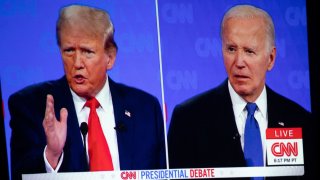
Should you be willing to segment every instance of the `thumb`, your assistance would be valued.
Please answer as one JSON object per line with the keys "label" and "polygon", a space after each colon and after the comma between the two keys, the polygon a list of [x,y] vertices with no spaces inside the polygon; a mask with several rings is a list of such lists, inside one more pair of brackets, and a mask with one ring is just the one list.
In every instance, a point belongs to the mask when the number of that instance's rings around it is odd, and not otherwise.
{"label": "thumb", "polygon": [[66,108],[62,108],[60,111],[60,122],[64,124],[66,124],[68,115],[68,112]]}

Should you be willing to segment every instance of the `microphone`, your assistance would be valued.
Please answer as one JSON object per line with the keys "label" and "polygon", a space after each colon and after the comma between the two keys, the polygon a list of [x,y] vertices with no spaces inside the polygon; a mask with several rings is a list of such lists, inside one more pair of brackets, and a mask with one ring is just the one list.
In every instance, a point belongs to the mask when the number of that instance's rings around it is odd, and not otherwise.
{"label": "microphone", "polygon": [[127,130],[126,129],[125,123],[124,125],[121,121],[118,125],[115,126],[117,127],[114,127],[115,130],[120,132],[121,131]]}
{"label": "microphone", "polygon": [[88,131],[88,126],[86,122],[82,122],[80,128],[82,134],[84,138],[85,138]]}
{"label": "microphone", "polygon": [[86,136],[88,132],[88,126],[86,122],[82,122],[80,126],[81,133],[83,137],[84,147],[85,155],[87,153],[86,148]]}

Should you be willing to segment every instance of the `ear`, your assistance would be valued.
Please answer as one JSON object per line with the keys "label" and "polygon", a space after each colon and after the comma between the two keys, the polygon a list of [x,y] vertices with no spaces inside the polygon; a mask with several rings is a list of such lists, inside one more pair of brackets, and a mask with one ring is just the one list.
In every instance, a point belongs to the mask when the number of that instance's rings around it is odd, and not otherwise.
{"label": "ear", "polygon": [[274,47],[272,47],[271,51],[268,58],[267,70],[270,71],[271,71],[274,65],[276,56],[276,48]]}
{"label": "ear", "polygon": [[116,53],[117,53],[115,48],[110,48],[106,53],[108,63],[107,61],[107,70],[113,69],[112,68],[115,62],[116,57]]}

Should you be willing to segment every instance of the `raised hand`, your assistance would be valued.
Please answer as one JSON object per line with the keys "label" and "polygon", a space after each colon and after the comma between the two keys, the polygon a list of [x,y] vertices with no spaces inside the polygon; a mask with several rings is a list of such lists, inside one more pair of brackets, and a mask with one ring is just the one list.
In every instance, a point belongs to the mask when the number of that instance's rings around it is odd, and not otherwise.
{"label": "raised hand", "polygon": [[67,120],[68,112],[66,108],[62,108],[60,111],[60,121],[58,121],[55,115],[54,106],[54,99],[52,95],[48,94],[47,96],[45,116],[43,122],[43,127],[45,131],[47,143],[47,146],[45,154],[48,161],[53,169],[55,169],[59,161],[59,159],[61,155],[65,144],[67,132]]}

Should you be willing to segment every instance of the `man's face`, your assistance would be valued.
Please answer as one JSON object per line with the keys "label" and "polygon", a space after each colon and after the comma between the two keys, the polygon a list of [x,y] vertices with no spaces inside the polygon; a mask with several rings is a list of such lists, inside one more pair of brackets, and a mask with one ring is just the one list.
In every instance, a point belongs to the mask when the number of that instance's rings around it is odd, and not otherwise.
{"label": "man's face", "polygon": [[269,44],[267,41],[265,26],[261,18],[233,18],[226,21],[223,31],[222,44],[222,48],[225,67],[231,84],[235,91],[243,98],[247,101],[253,102],[261,93],[265,84],[266,72],[272,69],[274,64],[276,51],[275,47],[272,47],[270,52]]}
{"label": "man's face", "polygon": [[67,28],[60,32],[60,41],[61,39],[60,51],[63,59],[64,69],[68,83],[72,90],[78,95],[82,97],[87,98],[93,97],[101,90],[105,83],[106,79],[106,71],[112,68],[115,59],[115,55],[108,55],[104,48],[104,42],[103,38],[99,38],[96,36],[90,36],[78,30],[71,28]]}

